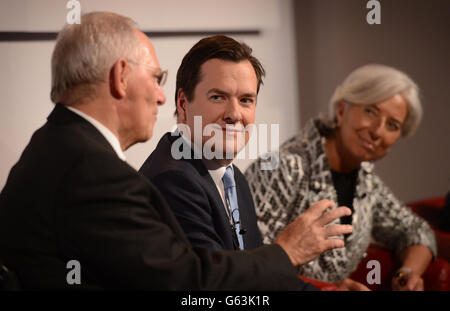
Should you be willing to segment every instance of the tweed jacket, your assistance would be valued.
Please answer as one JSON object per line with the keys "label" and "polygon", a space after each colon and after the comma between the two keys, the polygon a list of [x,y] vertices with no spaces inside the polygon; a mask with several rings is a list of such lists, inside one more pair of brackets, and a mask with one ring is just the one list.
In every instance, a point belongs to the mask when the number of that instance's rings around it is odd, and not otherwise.
{"label": "tweed jacket", "polygon": [[[262,158],[250,165],[245,174],[254,198],[259,227],[266,244],[272,242],[284,227],[317,201],[327,199],[337,202],[337,196],[324,146],[324,138],[319,129],[324,127],[321,121],[317,118],[308,121],[303,131],[286,142],[280,147],[278,168],[271,170],[260,170]],[[302,266],[299,271],[302,275],[330,282],[342,280],[347,277],[356,269],[371,241],[379,242],[393,250],[397,255],[410,245],[421,244],[427,246],[435,257],[437,252],[434,234],[429,225],[398,200],[373,171],[374,165],[369,162],[362,162],[358,172],[357,183],[353,201],[353,212],[352,217],[353,233],[347,237],[344,248],[326,251],[314,260]],[[338,219],[332,223],[340,223]]]}

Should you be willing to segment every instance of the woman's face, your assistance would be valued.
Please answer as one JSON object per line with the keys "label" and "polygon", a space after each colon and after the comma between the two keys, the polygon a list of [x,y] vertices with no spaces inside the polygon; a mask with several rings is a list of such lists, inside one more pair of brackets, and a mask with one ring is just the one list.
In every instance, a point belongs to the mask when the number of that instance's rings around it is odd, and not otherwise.
{"label": "woman's face", "polygon": [[338,126],[337,137],[341,151],[344,152],[344,158],[357,162],[378,160],[386,154],[391,146],[397,141],[401,134],[404,123],[408,113],[408,106],[402,95],[398,94],[386,100],[378,103],[366,105],[358,104],[347,104],[343,101],[338,104],[337,114]]}

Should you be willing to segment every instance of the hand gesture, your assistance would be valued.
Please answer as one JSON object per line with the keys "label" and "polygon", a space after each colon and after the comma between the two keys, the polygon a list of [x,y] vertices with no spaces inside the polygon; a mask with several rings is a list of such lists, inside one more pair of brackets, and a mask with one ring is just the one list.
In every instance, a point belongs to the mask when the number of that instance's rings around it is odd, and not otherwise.
{"label": "hand gesture", "polygon": [[354,228],[350,225],[340,225],[340,224],[325,226],[340,217],[351,215],[351,210],[347,207],[339,207],[324,213],[325,209],[334,207],[334,202],[327,200],[321,200],[310,207],[301,215],[291,223],[282,231],[274,242],[279,245],[285,250],[294,266],[299,266],[312,260],[325,251],[330,249],[344,247],[344,240],[330,237],[351,233]]}

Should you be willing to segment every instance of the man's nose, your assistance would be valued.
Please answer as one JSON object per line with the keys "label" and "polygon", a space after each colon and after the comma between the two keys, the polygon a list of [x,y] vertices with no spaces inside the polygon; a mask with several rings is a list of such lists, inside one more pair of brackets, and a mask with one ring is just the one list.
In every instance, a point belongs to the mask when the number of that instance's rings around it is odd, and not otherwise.
{"label": "man's nose", "polygon": [[233,124],[238,122],[241,121],[242,117],[241,112],[241,107],[238,99],[231,98],[226,104],[226,108],[224,113],[223,118],[227,124]]}
{"label": "man's nose", "polygon": [[166,101],[166,96],[164,91],[161,86],[160,89],[160,90],[158,94],[157,103],[159,106],[164,105]]}

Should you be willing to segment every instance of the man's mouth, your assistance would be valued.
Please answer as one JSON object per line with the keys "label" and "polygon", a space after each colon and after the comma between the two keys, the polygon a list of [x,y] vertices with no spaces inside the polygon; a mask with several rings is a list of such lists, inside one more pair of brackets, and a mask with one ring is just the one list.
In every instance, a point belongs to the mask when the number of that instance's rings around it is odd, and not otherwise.
{"label": "man's mouth", "polygon": [[223,131],[226,135],[230,135],[241,134],[244,132],[244,128],[243,125],[234,125],[232,126],[228,125],[224,126],[226,127],[221,127],[222,133]]}

